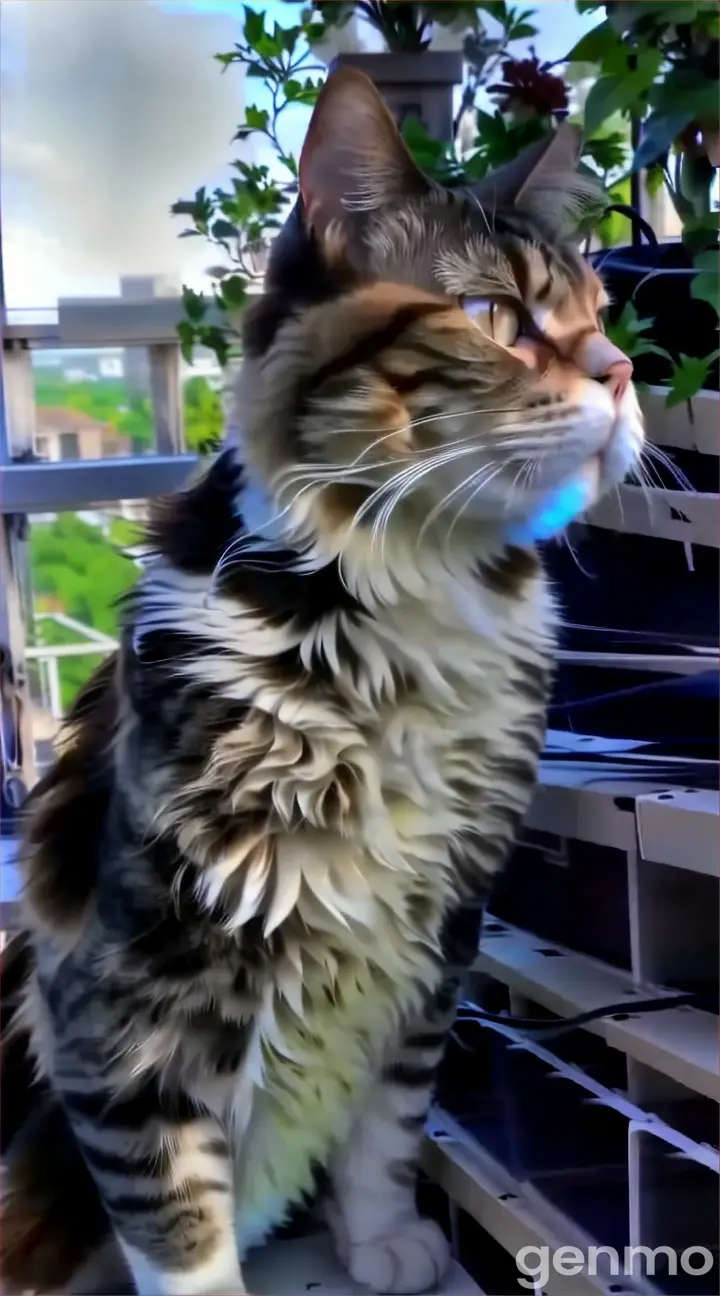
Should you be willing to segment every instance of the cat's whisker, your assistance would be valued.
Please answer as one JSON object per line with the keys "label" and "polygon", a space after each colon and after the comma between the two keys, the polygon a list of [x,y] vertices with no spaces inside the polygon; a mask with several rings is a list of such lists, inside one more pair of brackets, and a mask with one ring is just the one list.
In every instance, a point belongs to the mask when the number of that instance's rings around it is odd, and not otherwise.
{"label": "cat's whisker", "polygon": [[379,487],[360,507],[355,516],[358,523],[374,505],[380,497],[388,493],[392,495],[396,492],[406,493],[405,486],[410,483],[414,483],[429,472],[441,466],[465,455],[477,452],[477,444],[467,446],[456,446],[444,447],[440,452],[436,452],[432,459],[419,464],[415,463],[409,468],[404,470]]}
{"label": "cat's whisker", "polygon": [[[655,500],[653,493],[656,484],[649,475],[646,466],[640,461],[636,466],[636,477],[644,498],[647,504],[649,514],[652,520],[655,508]],[[621,501],[621,488],[619,484],[616,488],[619,500]]]}
{"label": "cat's whisker", "polygon": [[468,497],[465,501],[457,510],[449,528],[445,543],[448,545],[452,535],[463,515],[480,492],[488,486],[499,474],[502,470],[502,464],[488,474],[481,468],[462,484],[464,489],[471,487]]}
{"label": "cat's whisker", "polygon": [[566,544],[575,565],[585,578],[592,579],[591,574],[586,571],[583,567],[574,548],[568,531],[562,532],[561,540]]}
{"label": "cat's whisker", "polygon": [[666,452],[659,447],[651,443],[645,443],[640,461],[655,460],[661,465],[665,467],[682,491],[693,491],[693,486],[685,474]]}
{"label": "cat's whisker", "polygon": [[[456,496],[464,491],[469,483],[467,479],[447,492],[437,504],[433,507],[419,530],[416,543],[418,547],[427,531]],[[480,473],[487,471],[495,466],[495,461],[491,461],[477,470],[472,476],[473,480]]]}
{"label": "cat's whisker", "polygon": [[476,453],[478,447],[474,445],[469,447],[461,447],[450,452],[445,450],[439,454],[429,463],[417,466],[402,476],[402,480],[396,480],[390,483],[391,488],[395,487],[374,523],[372,535],[374,542],[378,535],[386,533],[391,516],[403,498],[408,495],[417,483],[430,472],[470,453]]}

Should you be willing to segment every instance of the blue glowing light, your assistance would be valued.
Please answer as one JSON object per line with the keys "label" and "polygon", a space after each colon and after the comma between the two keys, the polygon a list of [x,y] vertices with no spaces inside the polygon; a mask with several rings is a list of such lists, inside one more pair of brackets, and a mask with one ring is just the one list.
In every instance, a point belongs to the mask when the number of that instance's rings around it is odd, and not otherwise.
{"label": "blue glowing light", "polygon": [[527,545],[552,538],[560,533],[587,509],[591,498],[591,489],[589,481],[576,479],[565,484],[544,498],[534,515],[528,519],[514,524],[508,529],[507,538],[512,544]]}

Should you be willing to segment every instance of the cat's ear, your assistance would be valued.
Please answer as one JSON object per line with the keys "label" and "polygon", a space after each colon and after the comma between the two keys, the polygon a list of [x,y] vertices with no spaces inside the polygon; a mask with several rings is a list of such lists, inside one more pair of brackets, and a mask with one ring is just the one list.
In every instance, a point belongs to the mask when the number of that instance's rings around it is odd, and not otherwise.
{"label": "cat's ear", "polygon": [[299,165],[299,187],[307,219],[312,226],[322,233],[332,221],[347,227],[360,214],[428,192],[432,186],[415,164],[403,141],[392,116],[371,80],[356,68],[341,68],[330,75],[317,100],[302,150]]}
{"label": "cat's ear", "polygon": [[529,146],[511,162],[484,177],[474,185],[471,192],[487,213],[516,206],[537,217],[557,236],[571,233],[588,209],[598,204],[600,192],[599,183],[577,172],[582,146],[582,133],[578,127],[564,122],[547,137]]}

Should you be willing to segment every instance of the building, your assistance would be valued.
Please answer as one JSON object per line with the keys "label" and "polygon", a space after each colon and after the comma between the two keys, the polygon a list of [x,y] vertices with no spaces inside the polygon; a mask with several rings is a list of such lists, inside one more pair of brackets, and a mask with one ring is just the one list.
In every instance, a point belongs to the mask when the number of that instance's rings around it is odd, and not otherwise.
{"label": "building", "polygon": [[102,422],[85,413],[61,407],[40,406],[37,410],[34,451],[42,460],[53,462],[64,460],[95,460],[121,456],[131,452],[130,439],[119,434],[112,424]]}

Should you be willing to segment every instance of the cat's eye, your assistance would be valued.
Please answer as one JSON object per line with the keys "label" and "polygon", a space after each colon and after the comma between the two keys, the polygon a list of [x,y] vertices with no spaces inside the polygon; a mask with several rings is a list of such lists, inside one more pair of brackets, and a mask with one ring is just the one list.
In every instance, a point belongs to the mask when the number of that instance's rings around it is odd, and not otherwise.
{"label": "cat's eye", "polygon": [[515,345],[519,331],[519,322],[518,317],[511,307],[486,299],[467,297],[462,300],[462,305],[465,312],[485,333],[501,346],[508,347]]}

